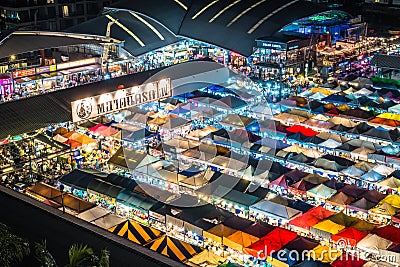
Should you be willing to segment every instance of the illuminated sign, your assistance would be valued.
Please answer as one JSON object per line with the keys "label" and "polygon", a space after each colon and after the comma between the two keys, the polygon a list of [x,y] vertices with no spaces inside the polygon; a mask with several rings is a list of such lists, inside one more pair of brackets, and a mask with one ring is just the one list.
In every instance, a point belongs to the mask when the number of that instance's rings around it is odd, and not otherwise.
{"label": "illuminated sign", "polygon": [[71,102],[72,114],[72,118],[73,122],[77,122],[121,110],[166,98],[172,95],[171,83],[170,79],[164,79],[159,81],[128,88],[108,93]]}
{"label": "illuminated sign", "polygon": [[21,70],[13,72],[13,77],[16,78],[24,77],[34,75],[36,74],[35,69],[36,68],[33,68],[29,69]]}
{"label": "illuminated sign", "polygon": [[51,66],[47,66],[37,67],[36,70],[36,74],[46,73],[49,72],[56,71],[57,67],[56,69],[56,65],[49,65]]}
{"label": "illuminated sign", "polygon": [[98,63],[99,59],[94,57],[93,58],[89,58],[76,61],[68,62],[57,64],[57,69],[60,70],[72,68],[77,67],[94,64]]}
{"label": "illuminated sign", "polygon": [[284,50],[284,52],[287,48],[287,44],[283,43],[270,42],[264,41],[257,41],[257,46],[260,47],[269,49],[278,50]]}

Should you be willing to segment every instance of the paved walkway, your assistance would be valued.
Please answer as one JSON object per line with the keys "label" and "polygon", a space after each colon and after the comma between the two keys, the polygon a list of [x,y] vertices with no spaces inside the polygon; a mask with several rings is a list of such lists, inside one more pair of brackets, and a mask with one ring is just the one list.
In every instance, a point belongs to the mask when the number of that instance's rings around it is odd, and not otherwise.
{"label": "paved walkway", "polygon": [[140,246],[128,240],[113,234],[94,225],[81,220],[68,214],[64,214],[60,211],[21,194],[4,187],[0,185],[0,222],[7,224],[17,234],[28,239],[32,243],[46,239],[49,250],[53,255],[59,266],[64,266],[68,260],[68,250],[71,245],[75,243],[81,243],[86,244],[94,249],[98,253],[101,249],[106,248],[111,252],[110,261],[112,266],[122,267],[137,266],[149,267],[168,266],[186,266]]}

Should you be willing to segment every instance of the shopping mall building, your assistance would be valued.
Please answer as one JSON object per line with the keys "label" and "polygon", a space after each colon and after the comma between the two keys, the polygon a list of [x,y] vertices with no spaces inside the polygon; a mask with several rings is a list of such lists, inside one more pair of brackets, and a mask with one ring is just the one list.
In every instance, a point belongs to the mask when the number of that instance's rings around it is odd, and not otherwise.
{"label": "shopping mall building", "polygon": [[340,39],[352,46],[364,36],[366,25],[358,18],[352,18],[347,14],[340,11],[329,11],[324,7],[304,0],[270,2],[265,0],[239,1],[232,2],[227,1],[153,0],[133,4],[129,0],[116,3],[113,7],[105,9],[101,16],[68,29],[65,33],[45,32],[15,32],[1,40],[0,51],[1,94],[6,95],[13,92],[27,90],[37,92],[71,87],[107,78],[148,70],[185,61],[207,57],[262,80],[278,80],[289,74],[307,74],[318,64],[317,49],[328,47]]}

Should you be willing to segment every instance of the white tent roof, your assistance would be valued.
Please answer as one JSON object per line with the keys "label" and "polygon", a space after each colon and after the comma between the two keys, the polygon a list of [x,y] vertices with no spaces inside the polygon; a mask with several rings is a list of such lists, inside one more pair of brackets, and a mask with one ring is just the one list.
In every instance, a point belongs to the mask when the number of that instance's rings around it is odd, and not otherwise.
{"label": "white tent roof", "polygon": [[309,97],[310,99],[315,100],[320,100],[326,97],[327,96],[321,93],[322,92],[318,92],[314,94]]}
{"label": "white tent roof", "polygon": [[388,112],[399,114],[400,114],[400,104],[396,104],[398,105],[393,106],[388,109]]}
{"label": "white tent roof", "polygon": [[354,166],[351,166],[346,169],[341,171],[341,173],[342,173],[349,176],[357,177],[361,177],[365,172],[359,169]]}
{"label": "white tent roof", "polygon": [[319,144],[318,146],[330,148],[336,148],[342,145],[342,144],[334,140],[330,139],[327,140]]}
{"label": "white tent roof", "polygon": [[373,92],[365,88],[363,88],[358,91],[354,93],[355,95],[362,96],[366,96],[372,94]]}
{"label": "white tent roof", "polygon": [[86,221],[91,222],[106,215],[110,213],[110,210],[97,206],[94,207],[79,214],[77,217]]}
{"label": "white tent roof", "polygon": [[385,165],[378,165],[374,167],[373,170],[378,173],[386,176],[390,175],[390,174],[395,170]]}
{"label": "white tent roof", "polygon": [[382,238],[374,234],[369,234],[359,242],[356,246],[358,248],[365,251],[378,254],[380,249],[384,250],[388,248],[392,243],[392,242],[384,238]]}
{"label": "white tent roof", "polygon": [[91,223],[93,223],[98,226],[104,229],[110,229],[110,228],[123,222],[127,220],[126,219],[113,214],[109,214],[96,220]]}
{"label": "white tent roof", "polygon": [[270,214],[283,219],[289,220],[299,215],[301,215],[302,212],[298,210],[267,200],[263,200],[251,206],[250,205],[250,210],[253,210],[258,213]]}

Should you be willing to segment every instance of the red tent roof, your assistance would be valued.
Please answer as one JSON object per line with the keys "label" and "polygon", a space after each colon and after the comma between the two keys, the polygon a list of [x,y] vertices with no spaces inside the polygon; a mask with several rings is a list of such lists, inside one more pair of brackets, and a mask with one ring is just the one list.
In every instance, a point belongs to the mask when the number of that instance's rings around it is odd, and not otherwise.
{"label": "red tent roof", "polygon": [[75,148],[82,146],[82,144],[78,142],[68,139],[64,144],[66,144],[70,146],[72,150],[73,149],[77,149]]}
{"label": "red tent roof", "polygon": [[332,263],[331,262],[331,266],[336,267],[361,267],[367,262],[364,260],[360,259],[355,256],[349,255],[343,255],[342,257]]}
{"label": "red tent roof", "polygon": [[301,216],[297,217],[290,221],[290,224],[307,230],[311,227],[315,225],[325,219],[331,216],[335,213],[326,209],[321,206],[318,206],[311,209],[305,213]]}
{"label": "red tent roof", "polygon": [[321,206],[317,206],[317,207],[311,209],[306,213],[309,213],[313,215],[315,217],[322,220],[327,218],[335,214],[335,213],[326,209]]}
{"label": "red tent roof", "polygon": [[100,130],[104,130],[108,128],[108,127],[100,123],[95,126],[88,129],[89,131],[96,132],[99,130],[102,131]]}
{"label": "red tent roof", "polygon": [[319,134],[319,132],[317,132],[307,127],[302,126],[298,125],[294,125],[286,129],[288,131],[292,133],[300,133],[304,135],[309,137],[314,136]]}
{"label": "red tent roof", "polygon": [[[244,249],[244,252],[253,256],[258,257],[271,256],[272,253],[279,250],[297,237],[297,234],[291,231],[281,228],[277,227],[265,236],[255,243]],[[267,255],[264,255],[266,251]]]}
{"label": "red tent roof", "polygon": [[332,235],[332,240],[336,242],[341,242],[346,241],[348,245],[354,246],[361,240],[368,235],[366,234],[368,233],[363,232],[351,227],[350,227],[346,229],[345,229],[339,233],[334,235]]}
{"label": "red tent roof", "polygon": [[380,227],[373,230],[373,233],[379,236],[380,237],[387,239],[395,243],[400,243],[400,229],[396,227],[391,225],[387,225],[387,226]]}

